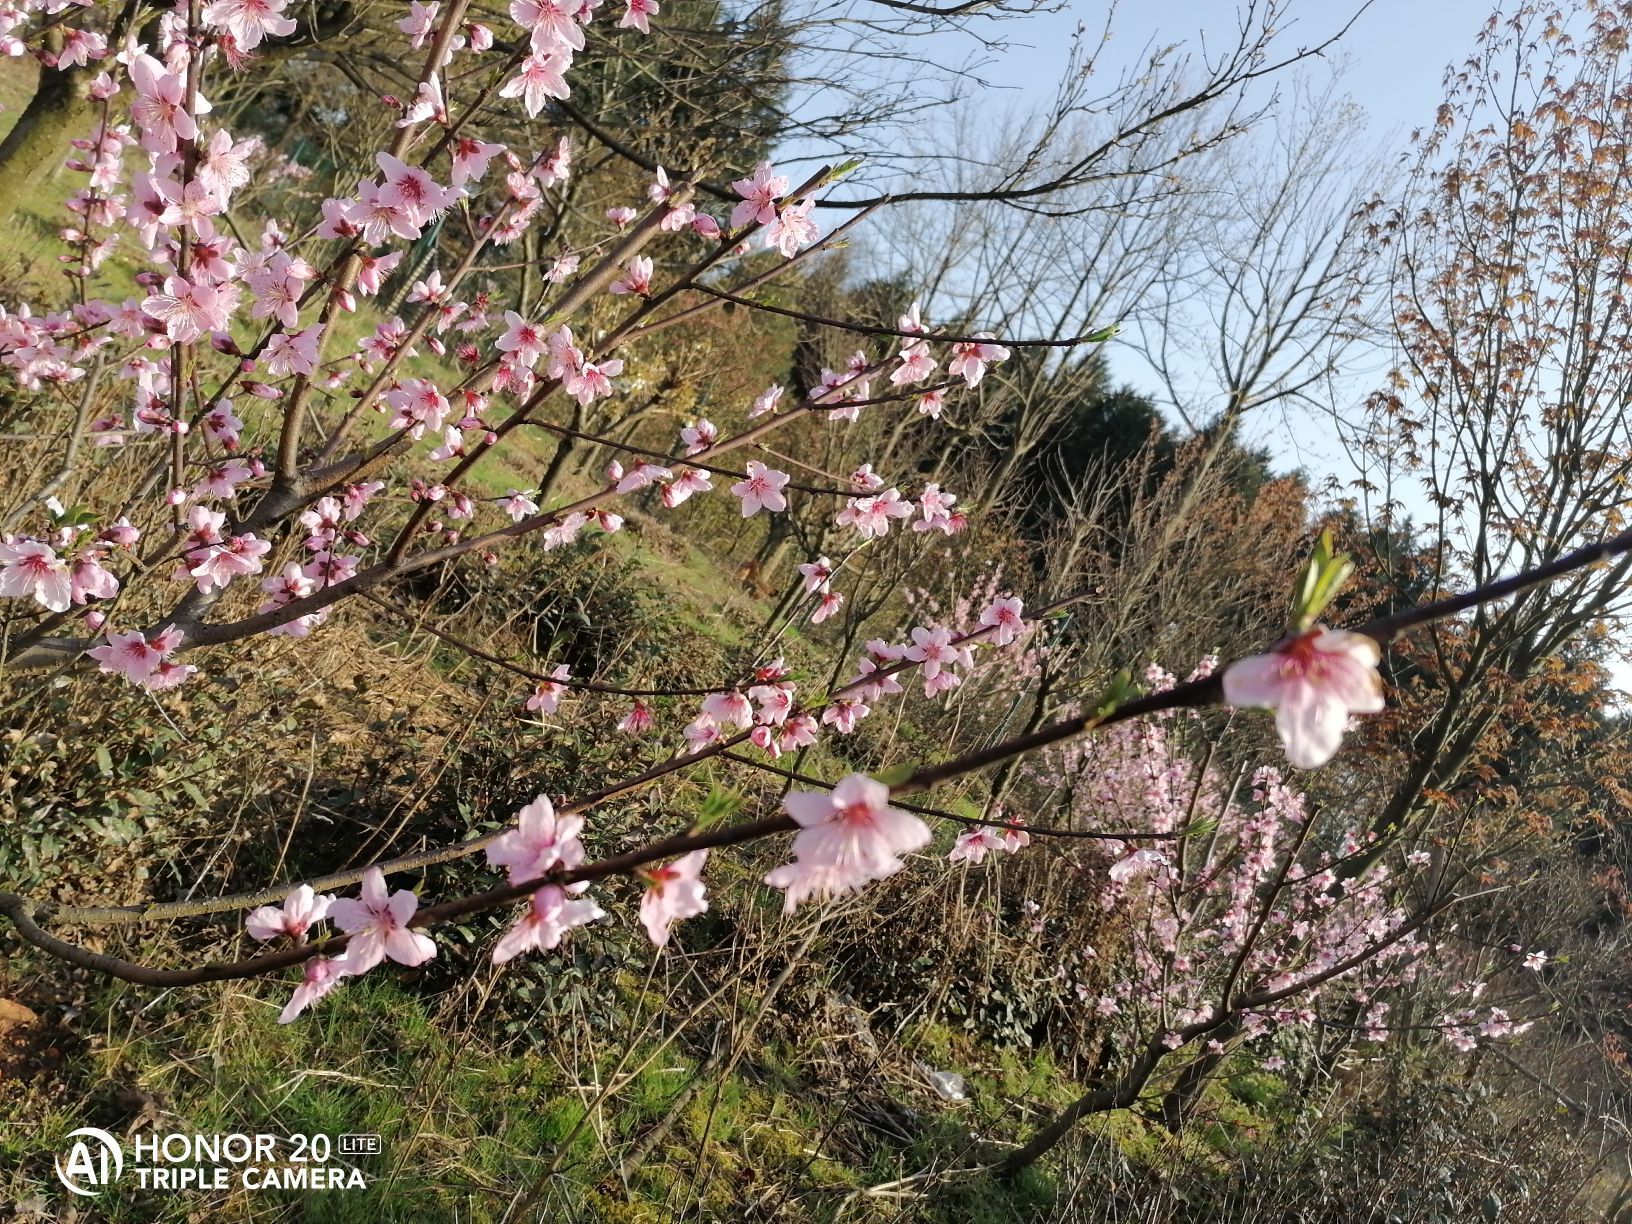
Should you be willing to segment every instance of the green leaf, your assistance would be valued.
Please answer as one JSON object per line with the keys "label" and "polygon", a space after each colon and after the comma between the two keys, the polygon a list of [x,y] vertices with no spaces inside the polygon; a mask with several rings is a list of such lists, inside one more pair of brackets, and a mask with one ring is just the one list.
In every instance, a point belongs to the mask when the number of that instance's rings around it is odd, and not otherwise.
{"label": "green leaf", "polygon": [[725,788],[714,787],[699,806],[698,814],[693,823],[693,831],[701,832],[722,822],[742,808],[745,798],[739,793]]}
{"label": "green leaf", "polygon": [[875,780],[893,788],[904,783],[918,772],[919,766],[913,763],[903,763],[891,767],[873,775]]}
{"label": "green leaf", "polygon": [[1096,716],[1106,717],[1113,713],[1120,705],[1140,695],[1141,689],[1134,681],[1130,672],[1125,669],[1116,674],[1101,695],[1095,707]]}

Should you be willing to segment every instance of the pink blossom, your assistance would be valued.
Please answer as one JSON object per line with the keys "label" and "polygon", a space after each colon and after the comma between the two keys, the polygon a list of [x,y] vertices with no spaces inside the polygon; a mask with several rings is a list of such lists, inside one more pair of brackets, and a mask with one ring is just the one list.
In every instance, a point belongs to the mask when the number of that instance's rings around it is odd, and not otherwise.
{"label": "pink blossom", "polygon": [[382,198],[399,207],[414,225],[423,225],[452,204],[457,194],[438,185],[423,168],[410,165],[386,152],[378,152],[375,159],[385,180],[381,188]]}
{"label": "pink blossom", "polygon": [[137,53],[129,61],[129,74],[137,95],[131,106],[131,119],[139,130],[141,147],[153,154],[176,153],[179,140],[194,140],[199,133],[193,116],[209,112],[210,104],[200,96],[193,98],[190,106],[183,73],[168,71],[161,62],[146,53]]}
{"label": "pink blossom", "polygon": [[870,713],[870,708],[858,697],[841,697],[835,699],[822,713],[822,724],[831,726],[838,734],[850,734],[855,730],[856,724]]}
{"label": "pink blossom", "polygon": [[1314,768],[1326,763],[1337,751],[1351,713],[1377,713],[1385,707],[1379,670],[1380,652],[1376,641],[1364,635],[1317,626],[1278,645],[1272,652],[1237,661],[1226,670],[1223,680],[1224,699],[1231,705],[1275,708],[1276,728],[1292,764],[1301,768]]}
{"label": "pink blossom", "polygon": [[500,97],[521,98],[529,117],[536,116],[547,98],[567,99],[570,92],[563,75],[568,63],[567,56],[554,52],[547,54],[531,54],[524,60],[518,73],[501,88]]}
{"label": "pink blossom", "polygon": [[951,508],[957,500],[956,496],[942,491],[937,483],[928,483],[920,496],[922,518],[911,525],[914,532],[926,532],[932,530],[939,530],[946,534],[953,534],[955,529]]}
{"label": "pink blossom", "polygon": [[579,837],[584,823],[582,817],[574,814],[557,815],[549,798],[541,794],[517,812],[517,826],[503,834],[487,847],[486,854],[491,866],[506,868],[510,882],[516,884],[540,878],[557,868],[571,869],[584,862],[585,852]]}
{"label": "pink blossom", "polygon": [[852,527],[865,539],[880,538],[888,533],[890,519],[909,518],[914,514],[913,504],[902,500],[897,489],[891,488],[879,493],[864,497],[848,499],[845,506],[835,517],[835,524],[841,527]]}
{"label": "pink blossom", "polygon": [[283,37],[293,33],[296,28],[295,20],[282,16],[289,0],[214,0],[202,10],[202,18],[207,25],[225,29],[241,52],[253,50],[267,36]]}
{"label": "pink blossom", "polygon": [[684,466],[674,481],[664,487],[662,497],[663,504],[668,508],[673,508],[686,502],[693,494],[712,491],[713,486],[708,474],[700,469]]}
{"label": "pink blossom", "polygon": [[203,593],[226,588],[234,578],[260,573],[263,567],[261,559],[271,548],[271,542],[258,539],[252,532],[226,538],[222,542],[191,551],[185,555],[184,572],[195,581],[198,590]]}
{"label": "pink blossom", "polygon": [[799,203],[784,206],[764,232],[767,247],[776,249],[785,257],[792,257],[797,251],[817,238],[819,230],[809,216],[815,203],[810,198]]}
{"label": "pink blossom", "polygon": [[1023,604],[1020,599],[1012,596],[1002,596],[995,599],[980,615],[979,624],[994,630],[987,640],[999,647],[1010,645],[1024,629],[1024,622],[1022,618]]}
{"label": "pink blossom", "polygon": [[1141,849],[1133,852],[1112,865],[1107,872],[1109,879],[1115,883],[1122,884],[1143,875],[1148,875],[1166,868],[1169,864],[1167,857],[1162,852],[1151,849]]}
{"label": "pink blossom", "polygon": [[0,596],[15,598],[31,598],[52,612],[65,612],[72,603],[71,569],[49,545],[39,541],[20,539],[14,542],[0,543]]}
{"label": "pink blossom", "polygon": [[650,33],[648,18],[657,14],[660,8],[658,0],[627,0],[626,10],[618,24],[620,28],[635,28],[645,35]]}
{"label": "pink blossom", "polygon": [[335,897],[327,894],[316,894],[310,884],[301,884],[287,895],[281,906],[268,905],[257,908],[246,916],[245,929],[254,939],[265,941],[284,934],[298,941],[303,940],[310,926],[324,919]]}
{"label": "pink blossom", "polygon": [[688,456],[694,455],[713,446],[717,442],[718,436],[717,427],[705,417],[683,428],[680,433],[680,440],[685,448],[684,454]]}
{"label": "pink blossom", "polygon": [[415,0],[410,1],[408,16],[398,21],[398,28],[410,37],[411,46],[417,49],[422,48],[435,26],[435,21],[440,4],[436,2],[425,4]]}
{"label": "pink blossom", "polygon": [[335,925],[350,936],[345,952],[340,959],[341,973],[350,976],[363,974],[388,958],[406,966],[416,966],[436,956],[436,946],[429,937],[410,928],[409,923],[419,906],[419,898],[409,889],[388,892],[383,871],[372,866],[363,875],[359,899],[337,898],[328,906],[328,916]]}
{"label": "pink blossom", "polygon": [[333,989],[346,974],[342,958],[313,957],[304,963],[304,978],[279,1016],[279,1024],[288,1024],[295,1020],[302,1012],[322,998]]}
{"label": "pink blossom", "polygon": [[111,599],[118,593],[120,584],[116,576],[101,565],[102,555],[96,550],[87,550],[75,558],[70,571],[71,596],[74,604],[83,604],[92,599]]}
{"label": "pink blossom", "polygon": [[494,344],[500,351],[512,354],[513,360],[530,369],[546,350],[548,342],[538,326],[525,320],[516,312],[507,310],[503,316],[508,327]]}
{"label": "pink blossom", "polygon": [[748,414],[749,420],[775,411],[784,392],[784,388],[778,384],[773,384],[755,398]]}
{"label": "pink blossom", "polygon": [[560,699],[568,691],[565,682],[570,679],[570,671],[565,664],[557,666],[550,674],[552,679],[537,682],[532,694],[525,703],[525,707],[528,711],[546,714],[552,714],[557,711]]}
{"label": "pink blossom", "polygon": [[501,964],[529,950],[547,951],[556,948],[571,929],[598,920],[606,915],[591,899],[572,899],[566,889],[550,883],[534,892],[525,915],[500,939],[492,954],[493,963]]}
{"label": "pink blossom", "polygon": [[792,792],[784,798],[784,807],[801,828],[792,845],[794,861],[767,874],[765,883],[786,890],[785,912],[791,912],[808,897],[839,895],[857,890],[867,883],[890,876],[905,866],[899,856],[923,848],[931,839],[930,828],[915,816],[888,806],[889,787],[864,775],[852,774],[840,781],[830,792]]}
{"label": "pink blossom", "polygon": [[275,377],[294,373],[310,377],[316,370],[322,334],[321,324],[315,323],[293,335],[281,332],[274,334],[263,353],[263,359],[267,372]]}
{"label": "pink blossom", "polygon": [[921,381],[929,376],[935,369],[937,364],[930,352],[929,343],[920,340],[908,346],[902,351],[900,363],[891,374],[890,381],[893,386],[901,386]]}
{"label": "pink blossom", "polygon": [[617,725],[617,730],[623,734],[638,735],[646,733],[652,727],[653,719],[650,707],[637,699]]}
{"label": "pink blossom", "polygon": [[729,223],[734,228],[751,223],[763,226],[771,225],[776,219],[776,202],[789,191],[789,180],[784,176],[775,174],[771,162],[762,161],[756,167],[751,177],[735,181],[731,187],[743,200],[734,207]]}
{"label": "pink blossom", "polygon": [[706,891],[700,877],[709,853],[706,848],[694,851],[665,866],[642,869],[639,874],[648,883],[640,904],[640,917],[653,944],[661,948],[668,942],[670,924],[705,912],[708,907],[705,895]]}
{"label": "pink blossom", "polygon": [[484,142],[466,135],[455,141],[453,147],[450,181],[454,187],[462,187],[467,183],[481,180],[486,175],[491,158],[504,152],[505,146],[501,144]]}
{"label": "pink blossom", "polygon": [[955,840],[954,845],[948,856],[948,862],[967,862],[979,865],[990,851],[1007,851],[1005,840],[997,829],[984,825],[976,825],[966,828]]}
{"label": "pink blossom", "polygon": [[209,285],[179,276],[169,276],[164,283],[164,293],[149,296],[140,304],[144,313],[163,323],[168,337],[179,343],[192,343],[208,332],[224,329],[230,316],[237,304],[239,290],[233,285]]}
{"label": "pink blossom", "polygon": [[989,334],[981,333],[981,338],[970,342],[958,342],[953,345],[953,356],[948,367],[948,373],[953,377],[964,377],[967,386],[972,388],[978,385],[990,365],[1007,360],[1011,351],[1002,345],[991,343]]}
{"label": "pink blossom", "polygon": [[615,295],[630,294],[647,297],[651,290],[651,279],[653,268],[652,259],[642,256],[634,256],[624,268],[620,277],[609,288],[608,292]]}
{"label": "pink blossom", "polygon": [[805,593],[825,593],[831,589],[830,582],[833,571],[832,563],[826,555],[820,557],[814,562],[800,564],[798,568],[803,578],[803,589]]}
{"label": "pink blossom", "polygon": [[707,695],[701,705],[701,713],[710,721],[719,726],[749,727],[754,720],[751,702],[747,696],[734,690],[728,690]]}
{"label": "pink blossom", "polygon": [[528,494],[512,489],[500,503],[501,508],[516,522],[538,513],[539,507]]}
{"label": "pink blossom", "polygon": [[751,516],[763,508],[777,513],[786,509],[786,499],[781,491],[791,478],[787,473],[767,468],[762,462],[751,460],[746,465],[747,478],[731,486],[731,492],[741,499],[741,513],[744,518]]}

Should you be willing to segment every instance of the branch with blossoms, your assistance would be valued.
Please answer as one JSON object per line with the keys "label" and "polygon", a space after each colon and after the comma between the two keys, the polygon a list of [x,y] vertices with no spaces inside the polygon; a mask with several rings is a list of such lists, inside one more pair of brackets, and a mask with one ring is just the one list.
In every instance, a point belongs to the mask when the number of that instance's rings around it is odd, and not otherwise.
{"label": "branch with blossoms", "polygon": [[[888,783],[853,774],[823,792],[793,792],[784,799],[784,814],[722,827],[676,834],[590,863],[580,837],[586,810],[746,743],[772,752],[809,743],[818,720],[798,707],[780,669],[772,666],[750,692],[711,693],[686,735],[691,751],[558,809],[542,794],[518,814],[515,828],[448,848],[302,884],[205,902],[103,910],[71,909],[0,893],[0,907],[28,943],[73,963],[142,984],[172,986],[254,976],[306,962],[306,979],[284,1018],[290,1020],[342,981],[390,959],[416,966],[436,953],[418,929],[530,897],[528,912],[494,955],[501,963],[524,949],[554,949],[571,929],[606,915],[581,895],[592,881],[632,874],[649,884],[642,908],[660,916],[647,922],[649,932],[702,910],[700,872],[709,852],[795,831],[792,861],[766,875],[766,883],[784,892],[789,912],[809,899],[849,894],[903,869],[903,856],[925,848],[933,838],[927,823],[889,803],[1061,741],[1161,712],[1219,704],[1271,706],[1290,759],[1318,767],[1334,754],[1351,712],[1370,712],[1380,691],[1380,645],[1402,632],[1514,594],[1632,551],[1632,531],[1519,575],[1341,632],[1306,623],[1335,592],[1346,561],[1318,548],[1295,621],[1303,626],[1265,654],[1241,659],[1218,674],[1143,696],[1109,699],[1096,710],[942,763],[914,768]],[[341,935],[247,960],[172,971],[131,964],[69,944],[39,926],[37,914],[70,922],[145,921],[220,912],[283,897],[286,933],[301,940],[335,900],[315,891],[362,878],[364,910],[342,907]],[[821,719],[842,728],[865,702],[901,690],[896,674],[918,668],[928,696],[958,682],[955,668],[972,666],[972,644],[1012,645],[1024,629],[1018,600],[1003,598],[982,614],[983,627],[963,635],[919,629],[905,648],[870,642],[854,680],[829,694]],[[422,909],[412,891],[386,892],[384,874],[450,860],[479,850],[509,873],[509,885]],[[1111,871],[1118,884],[1167,866],[1159,851],[1136,851]],[[1235,1010],[1284,997],[1294,989],[1284,986],[1243,996]],[[1424,918],[1408,920],[1379,947],[1392,946]],[[676,878],[650,868],[667,860],[687,864]],[[1231,972],[1225,1003],[1229,1005],[1239,968]],[[1180,1027],[1209,1032],[1211,1020]],[[671,897],[668,881],[684,880]],[[1256,934],[1243,945],[1242,965]]]}

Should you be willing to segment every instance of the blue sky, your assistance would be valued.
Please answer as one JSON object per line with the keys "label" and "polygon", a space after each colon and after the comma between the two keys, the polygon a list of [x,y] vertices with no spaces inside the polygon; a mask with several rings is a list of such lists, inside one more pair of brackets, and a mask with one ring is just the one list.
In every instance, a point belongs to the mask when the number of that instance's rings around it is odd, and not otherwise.
{"label": "blue sky", "polygon": [[[1380,137],[1394,130],[1400,136],[1433,116],[1444,68],[1471,51],[1475,34],[1492,10],[1492,0],[1375,0],[1331,54],[1346,59],[1345,84],[1354,97],[1373,117],[1373,133]],[[1012,26],[1011,45],[982,75],[996,87],[1014,90],[1018,99],[1034,91],[1045,97],[1065,65],[1070,35],[1079,24],[1096,31],[1104,25],[1104,5],[1071,3],[1058,13],[1041,15]],[[1132,60],[1150,40],[1194,47],[1231,38],[1236,28],[1236,5],[1215,0],[1154,0],[1144,4],[1122,4],[1115,14],[1106,62]],[[1288,0],[1288,21],[1282,28],[1287,47],[1318,44],[1337,31],[1360,4],[1357,0]]]}
{"label": "blue sky", "polygon": [[[1443,93],[1441,80],[1447,66],[1468,56],[1476,35],[1492,11],[1494,0],[1374,0],[1326,57],[1343,68],[1339,87],[1369,114],[1367,150],[1404,151],[1410,131],[1431,121]],[[1123,3],[1113,18],[1111,41],[1101,58],[1100,75],[1110,84],[1122,67],[1136,62],[1149,44],[1179,43],[1194,52],[1232,42],[1238,28],[1235,4],[1204,0],[1157,0],[1141,5]],[[1079,4],[1014,25],[1008,48],[981,71],[997,97],[1019,107],[1031,100],[1046,101],[1067,62],[1072,32],[1080,25],[1097,34],[1106,22],[1104,6]],[[1247,424],[1248,437],[1271,448],[1282,468],[1302,468],[1316,478],[1351,471],[1328,421],[1306,413],[1289,418],[1279,414]],[[1281,54],[1325,41],[1353,16],[1361,0],[1289,0],[1281,41]],[[1153,376],[1140,358],[1113,344],[1108,353],[1117,376],[1153,392]],[[1352,393],[1356,402],[1369,388],[1356,383]],[[1350,405],[1333,404],[1340,412]]]}

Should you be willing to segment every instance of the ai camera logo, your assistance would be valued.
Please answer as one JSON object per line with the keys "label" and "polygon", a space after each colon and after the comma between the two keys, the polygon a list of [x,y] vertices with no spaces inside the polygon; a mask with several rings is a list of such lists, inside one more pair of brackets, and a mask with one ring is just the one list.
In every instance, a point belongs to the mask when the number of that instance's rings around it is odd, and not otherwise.
{"label": "ai camera logo", "polygon": [[75,1195],[95,1197],[123,1174],[123,1151],[118,1141],[106,1131],[92,1127],[83,1127],[70,1132],[68,1138],[74,1141],[68,1150],[66,1162],[60,1155],[55,1159],[55,1171],[62,1184]]}

